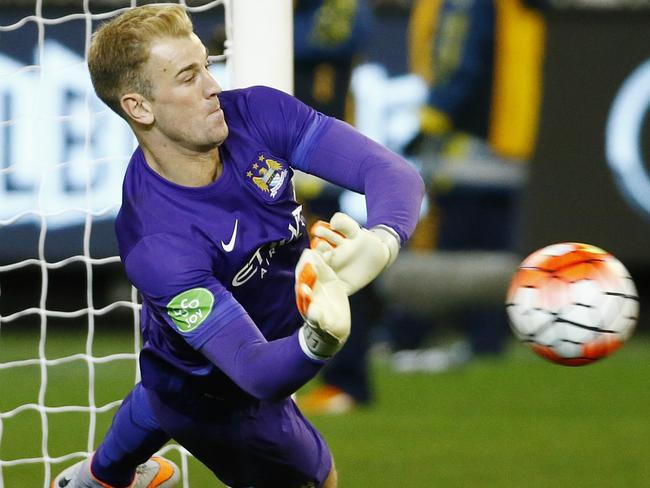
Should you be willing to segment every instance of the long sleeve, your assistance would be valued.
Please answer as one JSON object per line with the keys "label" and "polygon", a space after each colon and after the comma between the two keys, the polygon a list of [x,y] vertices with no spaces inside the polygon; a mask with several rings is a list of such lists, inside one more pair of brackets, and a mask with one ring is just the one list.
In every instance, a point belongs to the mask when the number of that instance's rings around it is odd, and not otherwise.
{"label": "long sleeve", "polygon": [[409,238],[417,223],[425,185],[415,168],[398,155],[360,133],[344,122],[332,120],[309,150],[308,154],[302,156],[309,162],[306,171],[333,183],[365,195],[368,213],[367,227],[381,224],[389,226],[397,232],[402,243]]}

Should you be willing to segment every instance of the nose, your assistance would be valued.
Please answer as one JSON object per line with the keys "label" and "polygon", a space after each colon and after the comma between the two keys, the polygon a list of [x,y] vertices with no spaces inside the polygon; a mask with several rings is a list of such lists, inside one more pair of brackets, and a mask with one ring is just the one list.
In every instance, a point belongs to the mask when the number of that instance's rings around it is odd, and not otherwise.
{"label": "nose", "polygon": [[210,72],[206,69],[205,71],[206,75],[204,78],[205,79],[204,84],[204,96],[207,98],[212,98],[218,96],[222,92],[222,88]]}

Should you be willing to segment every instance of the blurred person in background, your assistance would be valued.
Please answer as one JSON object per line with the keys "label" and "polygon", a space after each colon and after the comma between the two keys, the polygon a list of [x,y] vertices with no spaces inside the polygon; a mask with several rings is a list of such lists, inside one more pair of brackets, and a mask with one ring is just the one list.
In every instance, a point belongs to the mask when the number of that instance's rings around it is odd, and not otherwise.
{"label": "blurred person in background", "polygon": [[[349,89],[353,69],[362,53],[364,44],[372,23],[372,11],[366,0],[294,0],[294,96],[324,114],[351,122],[350,97]],[[378,317],[379,304],[371,284],[350,297],[351,314],[355,326],[344,348],[327,365],[320,376],[322,383],[306,394],[298,395],[297,401],[302,411],[309,414],[344,413],[359,405],[368,405],[374,400],[368,370],[369,327]],[[304,203],[305,217],[312,222],[319,219],[325,220],[340,209],[339,200],[343,189],[307,175],[300,174],[295,177],[298,199]]]}
{"label": "blurred person in background", "polygon": [[[420,131],[405,150],[419,161],[429,191],[436,223],[435,249],[448,251],[515,251],[523,169],[522,165],[531,158],[534,149],[541,95],[541,73],[544,43],[544,24],[539,8],[542,2],[529,0],[415,0],[409,26],[410,68],[428,83],[430,89],[426,104],[421,110]],[[466,361],[474,355],[496,355],[502,351],[507,331],[507,320],[502,306],[474,306],[469,296],[466,308],[452,319],[468,338],[450,347],[419,350],[432,327],[420,317],[407,317],[405,312],[397,310],[393,328],[394,367],[402,371],[425,370],[434,371],[443,370]],[[421,324],[408,329],[403,324]]]}
{"label": "blurred person in background", "polygon": [[352,70],[361,52],[372,22],[372,12],[366,0],[294,0],[294,96],[321,112],[343,120],[347,118],[346,109]]}

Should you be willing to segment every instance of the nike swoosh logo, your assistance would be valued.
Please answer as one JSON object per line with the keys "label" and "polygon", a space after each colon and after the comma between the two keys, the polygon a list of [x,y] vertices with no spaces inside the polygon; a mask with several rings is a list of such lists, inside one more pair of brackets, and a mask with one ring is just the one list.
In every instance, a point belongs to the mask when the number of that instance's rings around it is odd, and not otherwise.
{"label": "nike swoosh logo", "polygon": [[234,229],[231,237],[229,242],[227,244],[222,241],[221,242],[222,247],[224,251],[228,253],[232,251],[234,248],[238,227],[238,219],[236,219]]}

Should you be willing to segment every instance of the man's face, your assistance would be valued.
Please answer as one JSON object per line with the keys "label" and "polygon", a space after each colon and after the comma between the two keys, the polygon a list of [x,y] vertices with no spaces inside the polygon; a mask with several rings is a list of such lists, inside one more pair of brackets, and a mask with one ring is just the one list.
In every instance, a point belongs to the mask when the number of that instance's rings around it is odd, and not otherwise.
{"label": "man's face", "polygon": [[223,143],[228,134],[228,130],[218,97],[222,89],[207,69],[207,50],[196,35],[186,37],[160,39],[153,42],[150,49],[150,56],[144,69],[152,84],[152,95],[151,106],[155,120],[152,129],[158,131],[169,144],[195,151],[204,151],[212,149]]}

